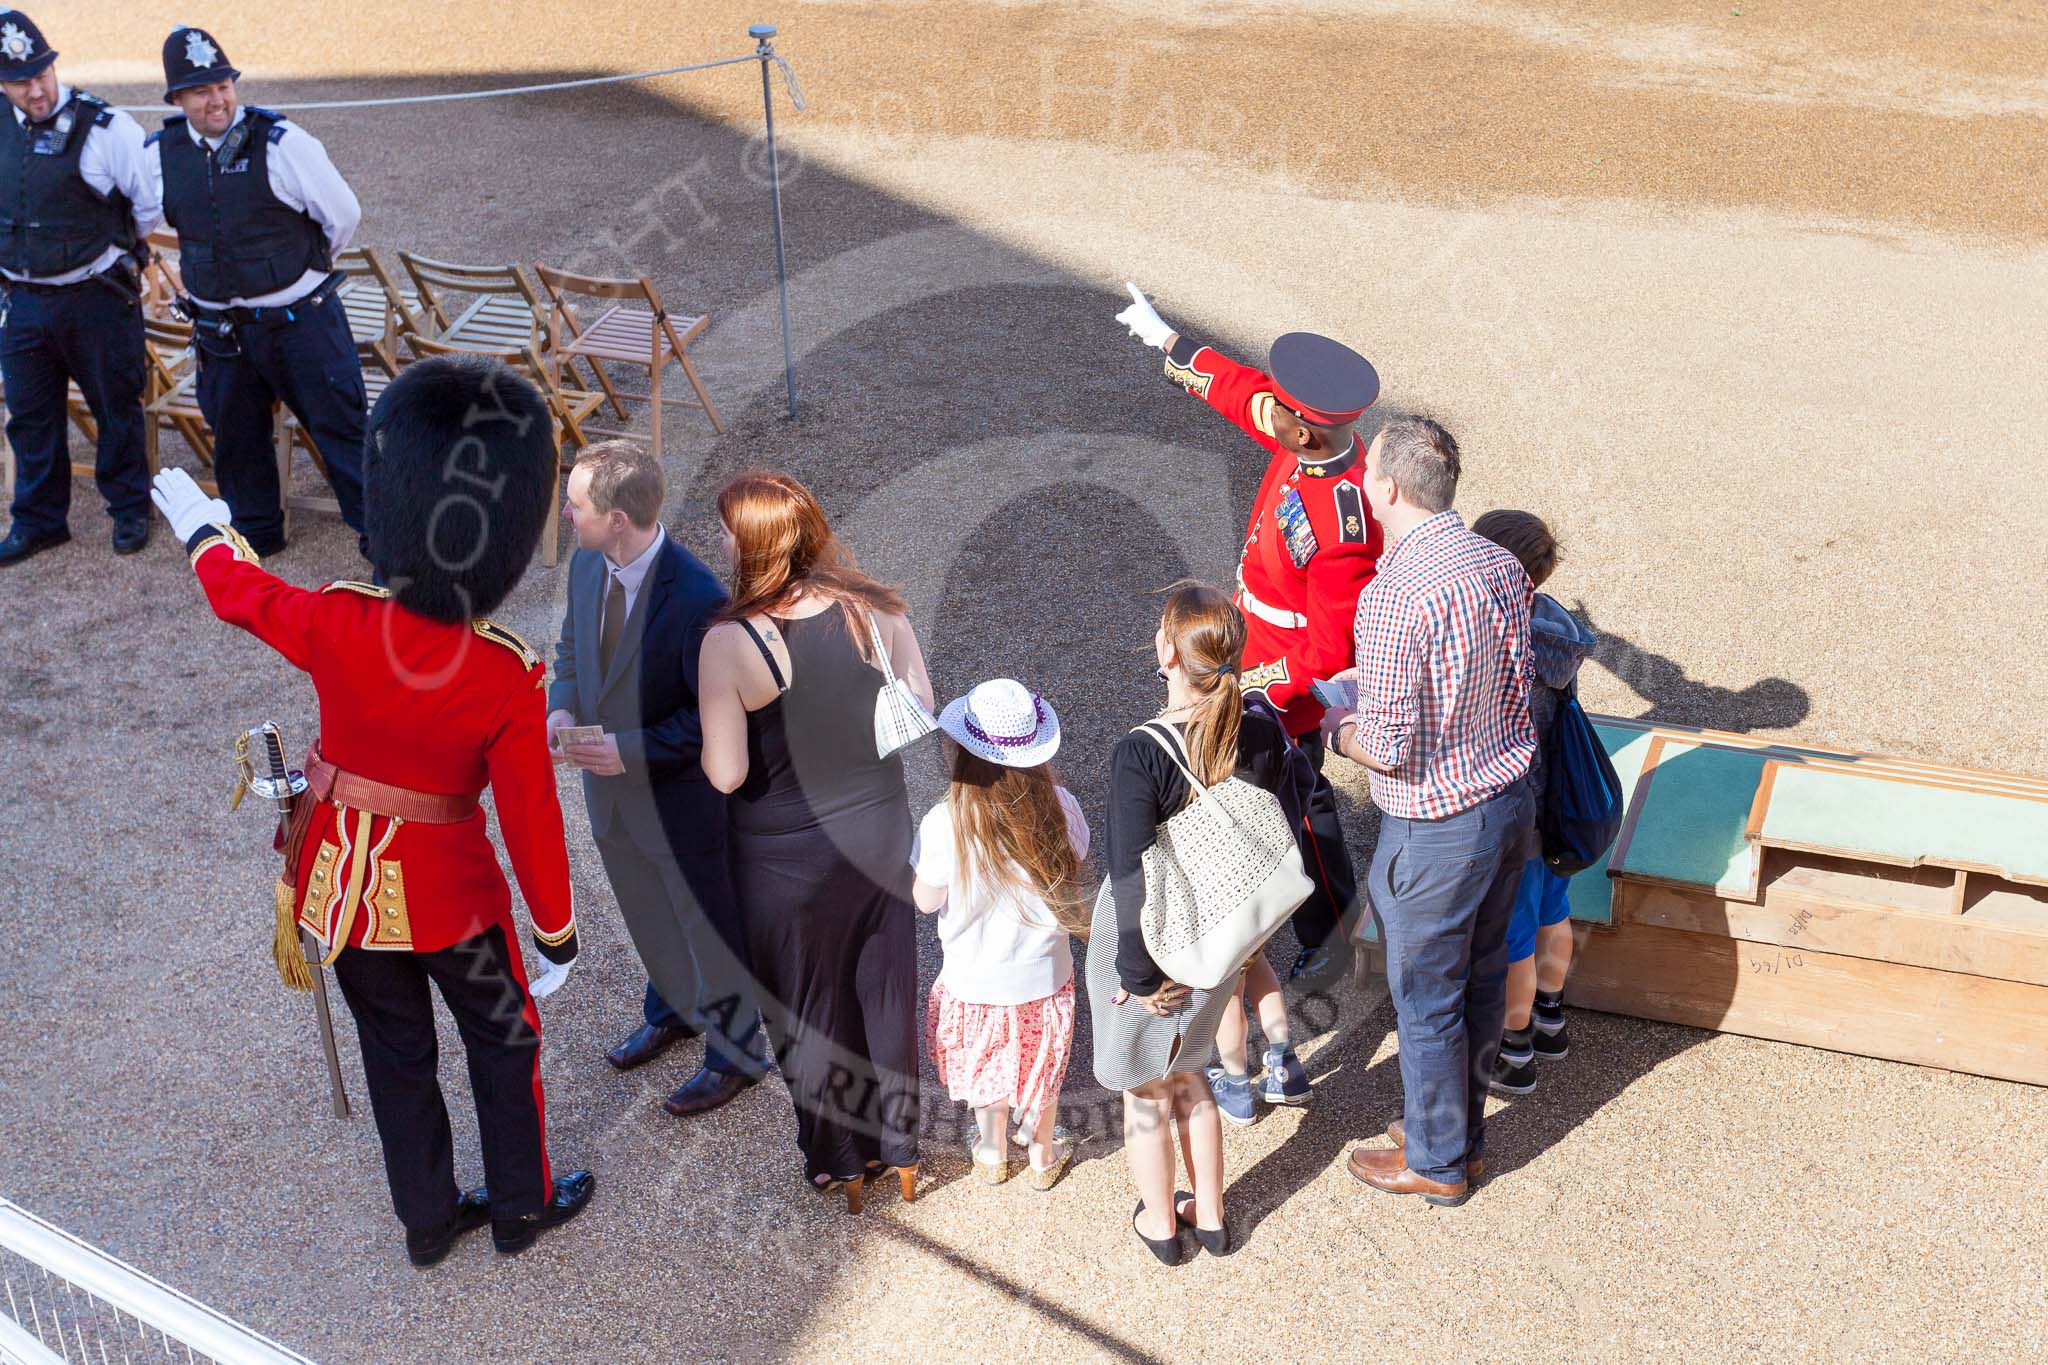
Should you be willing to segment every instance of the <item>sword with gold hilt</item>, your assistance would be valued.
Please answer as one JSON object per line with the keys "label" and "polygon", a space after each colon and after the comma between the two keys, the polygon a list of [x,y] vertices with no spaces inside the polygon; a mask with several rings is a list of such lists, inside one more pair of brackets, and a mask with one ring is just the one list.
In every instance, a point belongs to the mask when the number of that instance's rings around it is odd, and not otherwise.
{"label": "sword with gold hilt", "polygon": [[[295,868],[287,865],[274,891],[275,924],[273,951],[281,978],[290,989],[312,991],[329,1081],[333,1111],[337,1118],[348,1118],[351,1109],[344,1086],[318,942],[297,924]],[[279,817],[278,843],[283,848],[297,803],[307,789],[305,774],[288,768],[280,731],[275,722],[268,722],[237,737],[236,748],[237,780],[231,796],[231,812],[249,792],[274,803]],[[262,775],[255,771],[255,757],[259,754],[266,770]]]}

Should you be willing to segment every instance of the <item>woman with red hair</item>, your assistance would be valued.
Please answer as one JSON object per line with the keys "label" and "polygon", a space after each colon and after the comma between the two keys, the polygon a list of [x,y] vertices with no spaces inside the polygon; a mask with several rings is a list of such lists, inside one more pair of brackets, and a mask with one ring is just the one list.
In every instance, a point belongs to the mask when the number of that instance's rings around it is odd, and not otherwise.
{"label": "woman with red hair", "polygon": [[849,1211],[859,1211],[865,1181],[895,1167],[906,1199],[915,1193],[918,1078],[915,924],[909,869],[913,829],[900,757],[877,757],[874,716],[883,676],[875,642],[929,709],[933,691],[900,594],[863,574],[834,534],[814,494],[787,474],[757,471],[735,479],[717,497],[722,541],[730,561],[732,601],[702,645],[699,685],[703,769],[713,785],[730,794],[734,880],[766,1023],[795,1106],[807,1178],[822,1193],[844,1190]]}

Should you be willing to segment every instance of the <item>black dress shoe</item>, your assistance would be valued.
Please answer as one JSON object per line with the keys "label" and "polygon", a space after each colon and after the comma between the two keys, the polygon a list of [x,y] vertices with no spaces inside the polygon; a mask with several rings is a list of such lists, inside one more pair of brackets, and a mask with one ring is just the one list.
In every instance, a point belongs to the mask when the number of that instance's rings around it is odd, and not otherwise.
{"label": "black dress shoe", "polygon": [[135,554],[147,546],[150,536],[150,521],[147,515],[138,513],[114,518],[112,537],[112,545],[115,553],[121,555]]}
{"label": "black dress shoe", "polygon": [[509,1255],[520,1253],[532,1245],[541,1231],[568,1221],[578,1215],[588,1203],[594,1189],[594,1176],[588,1171],[579,1170],[555,1180],[551,1198],[541,1211],[509,1219],[491,1218],[494,1245],[499,1253]]}
{"label": "black dress shoe", "polygon": [[687,1116],[708,1111],[724,1105],[755,1082],[752,1078],[702,1068],[668,1096],[662,1107],[675,1116]]}
{"label": "black dress shoe", "polygon": [[446,1257],[459,1237],[490,1222],[490,1208],[487,1190],[481,1187],[462,1195],[449,1221],[440,1229],[424,1232],[408,1229],[406,1233],[406,1245],[409,1258],[414,1266],[424,1268],[434,1265]]}
{"label": "black dress shoe", "polygon": [[619,1044],[604,1054],[606,1060],[619,1071],[630,1070],[656,1058],[677,1043],[695,1035],[696,1030],[683,1026],[644,1024]]}
{"label": "black dress shoe", "polygon": [[63,528],[38,534],[29,532],[17,526],[9,531],[4,540],[0,540],[0,565],[24,560],[40,552],[68,543],[70,536],[68,529]]}

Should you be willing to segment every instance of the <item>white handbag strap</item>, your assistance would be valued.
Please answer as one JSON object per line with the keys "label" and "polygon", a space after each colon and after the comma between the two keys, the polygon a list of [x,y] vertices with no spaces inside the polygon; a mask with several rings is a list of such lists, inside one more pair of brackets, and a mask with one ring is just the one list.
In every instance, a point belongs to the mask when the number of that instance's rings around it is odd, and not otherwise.
{"label": "white handbag strap", "polygon": [[893,686],[896,680],[888,650],[879,626],[878,618],[870,608],[866,613],[878,662],[885,677],[885,685]]}
{"label": "white handbag strap", "polygon": [[1210,790],[1195,774],[1186,758],[1181,736],[1169,726],[1156,722],[1148,722],[1135,729],[1148,735],[1165,750],[1190,784],[1194,791],[1206,796]]}

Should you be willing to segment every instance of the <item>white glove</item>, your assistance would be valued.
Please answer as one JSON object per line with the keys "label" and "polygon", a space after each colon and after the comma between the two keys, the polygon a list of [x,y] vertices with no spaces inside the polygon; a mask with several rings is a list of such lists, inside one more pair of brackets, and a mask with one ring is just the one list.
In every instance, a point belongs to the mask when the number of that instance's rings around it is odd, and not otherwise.
{"label": "white glove", "polygon": [[555,992],[566,982],[575,959],[571,958],[568,962],[554,963],[542,958],[543,971],[529,982],[529,995],[535,999],[545,998]]}
{"label": "white glove", "polygon": [[1174,331],[1160,316],[1134,283],[1126,282],[1133,303],[1116,315],[1116,320],[1128,327],[1131,333],[1149,347],[1163,350]]}
{"label": "white glove", "polygon": [[218,497],[208,498],[184,469],[165,468],[156,475],[151,493],[152,501],[169,522],[174,535],[181,541],[188,540],[194,533],[207,526],[228,527],[231,523],[231,510],[226,502]]}

